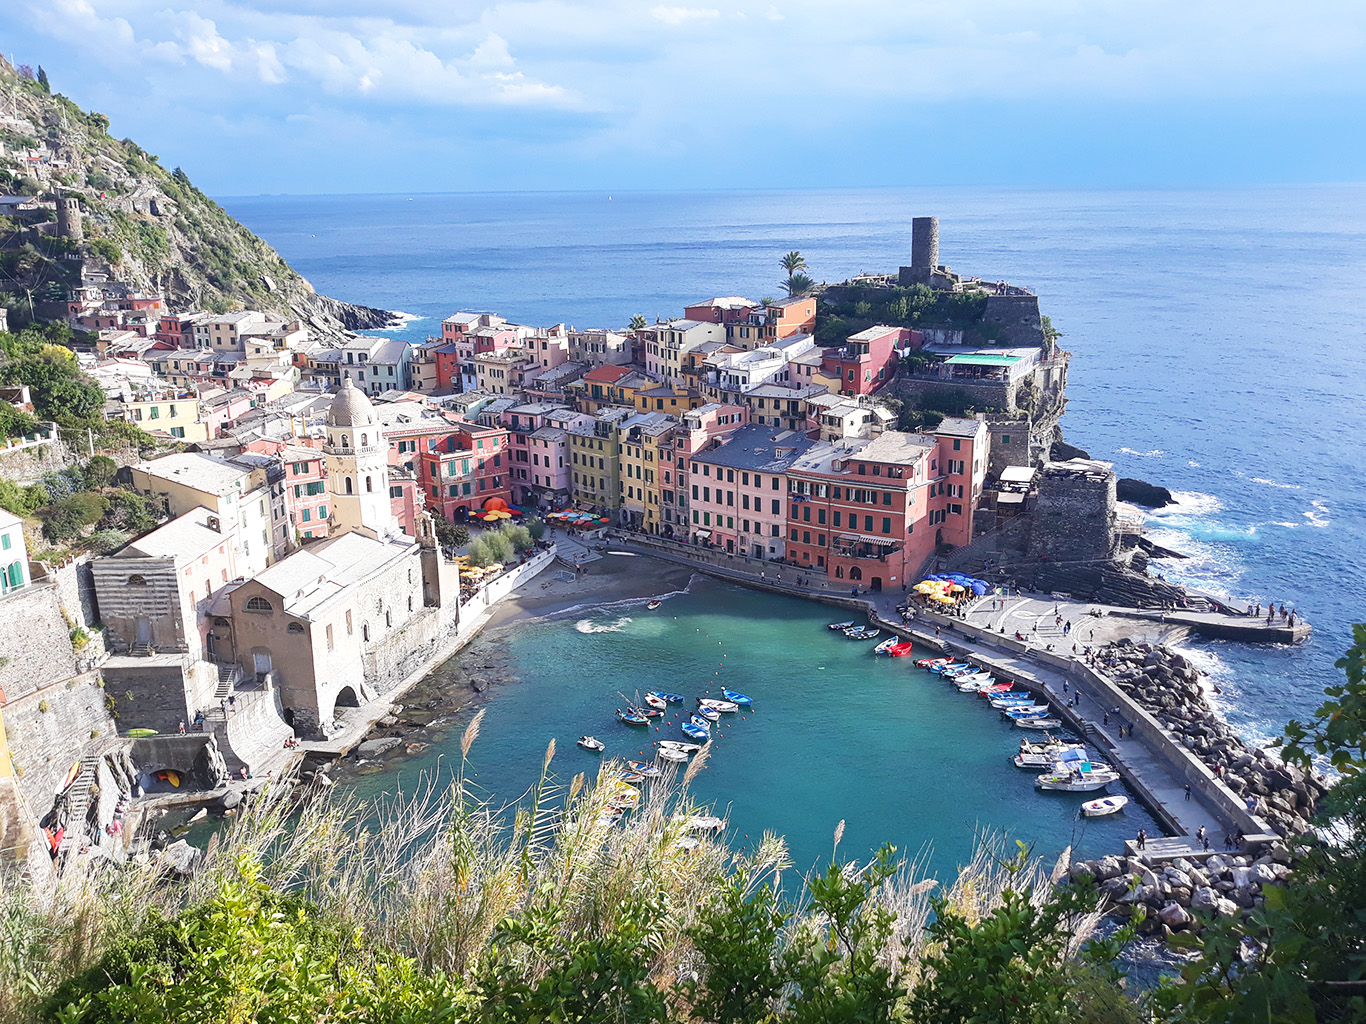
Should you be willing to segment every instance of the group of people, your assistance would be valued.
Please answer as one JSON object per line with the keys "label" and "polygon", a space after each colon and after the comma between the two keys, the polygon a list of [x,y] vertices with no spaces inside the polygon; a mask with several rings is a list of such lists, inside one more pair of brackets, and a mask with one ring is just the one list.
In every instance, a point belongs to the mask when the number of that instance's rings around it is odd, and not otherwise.
{"label": "group of people", "polygon": [[[1279,609],[1279,614],[1282,623],[1292,628],[1296,625],[1297,612],[1282,603]],[[1268,605],[1265,621],[1269,625],[1273,624],[1278,614],[1277,605],[1273,602]],[[1247,605],[1247,615],[1250,617],[1261,618],[1261,603]]]}

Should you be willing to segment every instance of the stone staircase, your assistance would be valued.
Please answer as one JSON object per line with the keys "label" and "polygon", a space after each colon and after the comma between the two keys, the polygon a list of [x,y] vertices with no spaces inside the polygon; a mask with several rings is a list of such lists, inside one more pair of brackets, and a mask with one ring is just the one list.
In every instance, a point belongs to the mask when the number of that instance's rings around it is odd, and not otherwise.
{"label": "stone staircase", "polygon": [[79,772],[75,780],[65,794],[67,808],[66,823],[66,833],[59,849],[59,853],[67,853],[88,839],[86,817],[90,808],[92,791],[97,779],[99,764],[104,755],[104,749],[82,755]]}
{"label": "stone staircase", "polygon": [[224,664],[220,663],[216,665],[218,676],[213,698],[216,704],[227,699],[241,677],[241,667],[236,664]]}

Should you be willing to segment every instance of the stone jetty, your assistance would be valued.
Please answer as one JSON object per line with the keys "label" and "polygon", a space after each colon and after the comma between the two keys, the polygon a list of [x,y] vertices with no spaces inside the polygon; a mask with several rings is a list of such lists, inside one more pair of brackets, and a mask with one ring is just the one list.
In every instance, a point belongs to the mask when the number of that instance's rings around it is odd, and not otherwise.
{"label": "stone jetty", "polygon": [[1326,780],[1272,757],[1266,750],[1246,745],[1208,705],[1199,670],[1182,655],[1165,647],[1121,639],[1101,649],[1097,660],[1104,671],[1137,703],[1151,714],[1174,738],[1203,761],[1235,793],[1250,801],[1249,811],[1271,824],[1282,836],[1307,832],[1317,802],[1327,790]]}

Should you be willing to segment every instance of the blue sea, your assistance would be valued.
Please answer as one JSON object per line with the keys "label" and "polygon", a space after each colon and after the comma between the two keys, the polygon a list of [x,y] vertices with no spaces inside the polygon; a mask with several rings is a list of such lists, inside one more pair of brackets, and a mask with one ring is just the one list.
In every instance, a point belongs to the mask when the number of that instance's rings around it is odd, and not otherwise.
{"label": "blue sea", "polygon": [[[1207,190],[1075,191],[948,189],[242,197],[221,200],[226,209],[267,240],[322,293],[417,316],[395,335],[419,339],[439,332],[439,319],[461,309],[491,310],[526,324],[622,327],[632,316],[677,316],[686,302],[714,295],[779,295],[782,253],[799,248],[816,279],[834,281],[907,263],[912,216],[940,217],[940,259],[958,271],[1034,288],[1072,354],[1066,438],[1120,471],[1173,489],[1180,503],[1149,516],[1150,536],[1191,556],[1162,564],[1163,574],[1246,603],[1288,602],[1316,627],[1311,640],[1293,648],[1190,641],[1188,646],[1220,686],[1223,712],[1250,741],[1274,737],[1289,718],[1309,716],[1338,672],[1332,664],[1350,642],[1350,623],[1365,620],[1363,550],[1366,533],[1366,403],[1366,185]],[[778,778],[763,795],[770,807],[796,797]],[[759,829],[778,819],[759,814],[746,822]],[[754,614],[767,617],[772,609],[753,597]]]}

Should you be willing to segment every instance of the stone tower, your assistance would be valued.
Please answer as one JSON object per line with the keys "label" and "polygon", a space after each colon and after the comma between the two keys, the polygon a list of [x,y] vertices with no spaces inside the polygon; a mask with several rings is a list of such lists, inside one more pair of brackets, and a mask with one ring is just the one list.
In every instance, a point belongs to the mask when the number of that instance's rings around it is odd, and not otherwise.
{"label": "stone tower", "polygon": [[937,217],[915,217],[912,222],[912,254],[911,267],[921,279],[926,279],[936,271],[939,265],[939,227]]}
{"label": "stone tower", "polygon": [[82,216],[78,198],[71,196],[63,196],[57,200],[57,216],[58,230],[60,235],[78,242],[83,239]]}
{"label": "stone tower", "polygon": [[388,489],[388,450],[377,415],[369,398],[348,379],[343,381],[329,408],[327,419],[327,443],[324,449],[328,471],[332,515],[329,536],[355,531],[381,539],[396,532]]}

